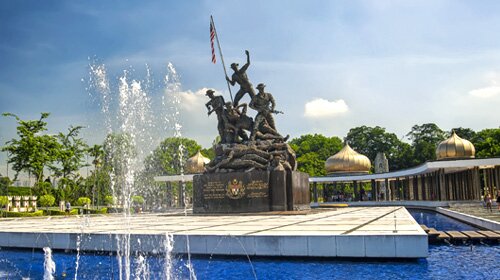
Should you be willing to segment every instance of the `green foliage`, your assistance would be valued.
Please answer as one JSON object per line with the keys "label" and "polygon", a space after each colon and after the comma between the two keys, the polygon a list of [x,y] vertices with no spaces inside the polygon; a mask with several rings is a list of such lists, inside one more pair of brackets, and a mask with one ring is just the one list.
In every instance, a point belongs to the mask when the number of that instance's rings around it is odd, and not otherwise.
{"label": "green foliage", "polygon": [[23,187],[9,186],[8,189],[8,195],[13,196],[29,196],[33,194],[32,189],[33,188],[27,187]]}
{"label": "green foliage", "polygon": [[390,170],[396,170],[410,167],[413,165],[411,161],[407,163],[407,156],[411,151],[410,145],[399,140],[395,134],[386,132],[386,129],[378,126],[374,127],[361,126],[361,127],[352,128],[348,133],[346,139],[351,147],[356,151],[368,157],[373,164],[376,157],[377,153],[381,152],[385,154],[388,159]]}
{"label": "green foliage", "polygon": [[8,200],[7,196],[0,196],[0,207],[3,207],[7,206],[9,201]]}
{"label": "green foliage", "polygon": [[108,205],[113,205],[114,203],[114,197],[110,195],[108,195],[104,197],[104,204],[110,206]]}
{"label": "green foliage", "polygon": [[170,137],[161,142],[159,146],[154,150],[152,154],[145,159],[145,169],[146,173],[156,176],[157,175],[175,175],[181,173],[181,165],[184,166],[187,159],[201,149],[201,146],[195,141],[187,138],[175,137]]}
{"label": "green foliage", "polygon": [[469,140],[474,144],[476,151],[476,157],[480,158],[495,157],[500,157],[500,127],[495,129],[485,129],[480,131],[476,133],[475,137]]}
{"label": "green foliage", "polygon": [[22,171],[28,172],[36,177],[37,181],[42,181],[44,168],[50,165],[56,158],[59,145],[55,137],[50,135],[43,134],[47,129],[47,124],[44,120],[51,114],[42,112],[39,120],[32,120],[26,121],[22,120],[16,115],[9,113],[4,113],[3,116],[7,116],[14,117],[18,123],[17,130],[18,139],[12,139],[5,144],[8,144],[0,149],[8,153],[8,163],[12,163],[12,169],[16,171],[15,180],[17,180],[18,174]]}
{"label": "green foliage", "polygon": [[141,196],[139,196],[135,195],[137,196],[132,196],[132,202],[135,204],[144,204],[144,198]]}
{"label": "green foliage", "polygon": [[415,164],[420,164],[430,160],[436,160],[436,149],[438,144],[446,138],[445,132],[439,128],[436,124],[432,123],[428,123],[421,125],[414,125],[411,130],[406,136],[412,141],[412,146],[414,150],[414,156]]}
{"label": "green foliage", "polygon": [[53,205],[54,205],[55,201],[55,197],[49,194],[45,194],[47,195],[43,195],[38,198],[39,203],[41,207],[49,207]]}
{"label": "green foliage", "polygon": [[449,132],[449,136],[451,136],[453,131],[461,138],[465,139],[472,142],[472,138],[473,140],[476,136],[476,132],[473,130],[469,128],[465,128],[459,127],[458,128],[454,128]]}
{"label": "green foliage", "polygon": [[0,177],[0,195],[7,195],[8,193],[8,187],[10,186],[11,182],[9,178],[7,177]]}
{"label": "green foliage", "polygon": [[51,183],[41,181],[43,182],[38,182],[34,185],[32,189],[32,193],[37,196],[41,196],[54,193],[54,188],[53,188]]}
{"label": "green foliage", "polygon": [[67,134],[59,133],[56,137],[59,143],[59,148],[57,152],[56,159],[57,165],[52,165],[51,168],[54,172],[56,176],[66,178],[71,175],[75,176],[74,172],[77,172],[78,170],[86,165],[84,161],[85,155],[88,149],[87,144],[82,140],[84,139],[78,137],[80,130],[84,127],[80,126],[75,127],[71,126],[70,127]]}
{"label": "green foliage", "polygon": [[40,210],[33,212],[19,212],[5,211],[1,211],[0,209],[0,216],[3,217],[30,217],[43,216],[44,212],[41,210]]}
{"label": "green foliage", "polygon": [[79,197],[77,201],[76,200],[76,205],[81,206],[89,206],[91,202],[91,199],[87,197]]}
{"label": "green foliage", "polygon": [[342,141],[337,137],[328,137],[318,134],[311,135],[310,133],[291,140],[290,145],[296,153],[298,166],[298,170],[308,173],[311,176],[321,176],[327,174],[324,166],[326,159],[339,151],[342,147]]}
{"label": "green foliage", "polygon": [[201,150],[201,154],[206,157],[210,159],[212,161],[215,157],[215,150],[212,148],[204,148],[202,149]]}
{"label": "green foliage", "polygon": [[[56,210],[51,209],[47,210],[43,210],[43,214],[45,215],[54,216],[61,216],[68,215],[68,214],[66,211],[62,211],[58,209]],[[69,215],[77,215],[78,213],[78,209],[70,209]]]}

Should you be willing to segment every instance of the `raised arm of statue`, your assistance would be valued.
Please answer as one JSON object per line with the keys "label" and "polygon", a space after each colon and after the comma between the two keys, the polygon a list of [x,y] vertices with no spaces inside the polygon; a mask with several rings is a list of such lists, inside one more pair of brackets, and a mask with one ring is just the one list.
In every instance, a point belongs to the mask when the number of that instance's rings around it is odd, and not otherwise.
{"label": "raised arm of statue", "polygon": [[249,52],[250,51],[246,50],[245,51],[247,58],[247,63],[241,67],[240,71],[245,72],[250,65],[250,59]]}

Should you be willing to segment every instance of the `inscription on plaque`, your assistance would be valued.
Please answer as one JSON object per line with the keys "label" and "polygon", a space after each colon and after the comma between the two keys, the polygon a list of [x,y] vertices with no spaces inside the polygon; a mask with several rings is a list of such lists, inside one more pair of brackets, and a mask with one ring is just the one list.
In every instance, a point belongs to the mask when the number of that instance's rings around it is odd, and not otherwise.
{"label": "inscription on plaque", "polygon": [[269,196],[269,184],[266,182],[260,180],[256,180],[247,184],[246,189],[248,190],[248,194],[247,197],[252,198],[265,198]]}
{"label": "inscription on plaque", "polygon": [[207,200],[218,199],[224,199],[226,194],[226,188],[224,183],[216,181],[211,181],[213,182],[207,182],[203,187],[203,198]]}

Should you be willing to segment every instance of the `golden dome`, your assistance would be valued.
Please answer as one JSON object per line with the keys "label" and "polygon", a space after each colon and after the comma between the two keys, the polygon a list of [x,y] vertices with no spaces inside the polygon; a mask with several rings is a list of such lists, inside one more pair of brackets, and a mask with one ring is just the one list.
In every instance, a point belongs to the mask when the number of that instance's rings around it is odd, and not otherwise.
{"label": "golden dome", "polygon": [[467,140],[461,138],[453,131],[451,137],[441,142],[438,146],[436,150],[436,156],[438,160],[457,158],[475,158],[475,148],[471,142]]}
{"label": "golden dome", "polygon": [[189,174],[203,173],[205,171],[205,167],[203,167],[211,161],[207,158],[202,155],[200,151],[198,151],[193,157],[189,158],[186,162],[186,172]]}
{"label": "golden dome", "polygon": [[371,163],[369,159],[365,156],[356,152],[346,143],[344,147],[340,151],[334,155],[328,158],[326,162],[325,161],[325,166],[327,173],[368,173],[371,167]]}

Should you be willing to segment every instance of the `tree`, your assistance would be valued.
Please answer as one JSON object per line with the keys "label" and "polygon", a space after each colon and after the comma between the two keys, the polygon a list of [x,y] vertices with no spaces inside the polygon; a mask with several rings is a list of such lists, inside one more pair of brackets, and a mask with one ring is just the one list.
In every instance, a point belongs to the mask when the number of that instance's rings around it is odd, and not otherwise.
{"label": "tree", "polygon": [[132,196],[132,200],[134,204],[139,205],[144,204],[144,200],[145,201],[143,197],[141,196],[135,195],[137,196]]}
{"label": "tree", "polygon": [[454,131],[459,137],[467,140],[470,141],[476,137],[476,132],[473,130],[469,128],[465,128],[460,127],[456,128],[453,128],[449,133],[450,137],[453,131]]}
{"label": "tree", "polygon": [[377,153],[381,152],[385,154],[389,162],[389,166],[390,170],[397,170],[413,166],[413,163],[408,154],[412,154],[411,148],[409,144],[403,142],[393,133],[386,132],[386,129],[378,126],[374,127],[361,126],[350,129],[345,139],[354,150],[368,157],[373,164],[376,157]]}
{"label": "tree", "polygon": [[41,207],[45,207],[47,208],[53,205],[54,205],[55,201],[55,197],[49,194],[44,195],[39,197],[39,202]]}
{"label": "tree", "polygon": [[298,170],[308,173],[311,176],[321,176],[326,174],[325,165],[325,161],[331,156],[338,152],[342,147],[342,142],[340,138],[336,137],[327,137],[320,134],[308,134],[293,139],[289,142],[291,147],[296,153],[298,166]]}
{"label": "tree", "polygon": [[2,208],[8,205],[9,200],[8,200],[7,196],[0,196],[0,208]]}
{"label": "tree", "polygon": [[[92,201],[94,201],[96,193],[97,191],[97,205],[101,204],[100,203],[100,198],[102,198],[99,186],[102,186],[102,184],[99,184],[101,180],[98,180],[98,177],[100,169],[102,165],[104,154],[103,146],[101,145],[94,145],[88,149],[88,153],[93,159],[92,163],[94,166],[94,170],[91,177],[93,181],[92,184]],[[86,179],[89,180],[89,178]]]}
{"label": "tree", "polygon": [[103,145],[104,160],[104,164],[106,167],[110,167],[116,177],[123,177],[128,171],[130,159],[135,158],[137,155],[136,147],[134,145],[131,135],[124,133],[118,134],[109,134],[106,138]]}
{"label": "tree", "polygon": [[84,127],[80,126],[75,126],[77,127],[70,126],[67,134],[59,133],[56,137],[58,140],[60,145],[57,153],[56,160],[59,164],[59,166],[52,166],[51,168],[55,173],[56,176],[62,176],[63,178],[67,178],[71,175],[75,176],[74,172],[76,172],[87,164],[84,161],[85,154],[87,151],[87,144],[82,140],[84,139],[78,137],[80,130]]}
{"label": "tree", "polygon": [[178,137],[170,137],[161,142],[159,146],[154,150],[152,154],[145,159],[145,171],[150,174],[159,175],[176,175],[181,173],[181,166],[184,167],[187,160],[191,156],[195,155],[201,147],[197,142],[191,139]]}
{"label": "tree", "polygon": [[59,148],[59,144],[54,136],[43,134],[42,133],[47,130],[47,124],[44,120],[51,114],[42,112],[39,120],[28,120],[30,121],[21,120],[17,115],[10,113],[4,113],[3,116],[7,116],[14,117],[18,123],[17,132],[19,139],[13,139],[7,142],[5,146],[0,150],[8,152],[9,156],[8,162],[13,164],[12,169],[16,172],[14,181],[16,180],[20,172],[24,171],[34,175],[38,182],[43,181],[44,168],[48,166],[55,161]]}
{"label": "tree", "polygon": [[11,182],[9,178],[7,177],[0,177],[0,195],[8,195],[8,187],[10,186]]}
{"label": "tree", "polygon": [[470,139],[475,147],[476,151],[476,157],[481,158],[496,157],[500,157],[500,127],[495,129],[484,129],[476,133],[474,138]]}
{"label": "tree", "polygon": [[436,159],[436,149],[438,144],[446,138],[445,132],[439,128],[436,124],[432,123],[425,124],[419,125],[414,125],[411,131],[406,135],[412,142],[412,146],[414,150],[414,155],[415,163],[418,164],[424,163],[425,161],[434,160]]}
{"label": "tree", "polygon": [[76,203],[79,206],[83,206],[88,207],[90,205],[91,201],[91,199],[87,197],[79,197]]}
{"label": "tree", "polygon": [[115,200],[113,196],[109,195],[104,197],[104,201],[105,205],[109,206],[114,204],[115,202]]}

